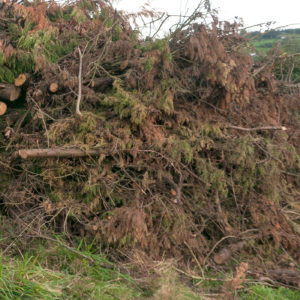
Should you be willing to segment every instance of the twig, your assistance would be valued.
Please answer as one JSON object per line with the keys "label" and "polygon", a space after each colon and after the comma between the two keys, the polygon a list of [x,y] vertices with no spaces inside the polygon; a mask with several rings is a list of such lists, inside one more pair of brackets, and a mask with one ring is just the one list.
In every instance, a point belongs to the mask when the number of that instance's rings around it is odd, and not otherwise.
{"label": "twig", "polygon": [[[151,38],[153,39],[161,29],[164,23],[168,20],[170,16],[167,14],[165,18],[163,19],[158,28],[152,36]],[[162,18],[164,15],[163,13]]]}
{"label": "twig", "polygon": [[280,130],[285,131],[288,129],[284,126],[270,126],[260,127],[250,128],[246,128],[237,126],[229,125],[231,126],[226,126],[226,128],[228,128],[244,131],[250,132],[252,131],[269,130]]}
{"label": "twig", "polygon": [[45,131],[47,139],[47,144],[49,148],[50,146],[50,142],[49,135],[47,127],[45,120],[44,115],[41,109],[40,110],[39,108],[38,113],[40,113],[40,116],[42,120],[44,128],[45,128]]}
{"label": "twig", "polygon": [[181,22],[172,26],[176,26],[175,30],[170,35],[170,39],[171,39],[176,36],[178,32],[182,31],[185,27],[187,27],[200,16],[200,15],[199,11],[201,6],[203,5],[203,1],[200,1],[197,6],[194,10],[192,14],[183,22]]}
{"label": "twig", "polygon": [[282,161],[279,159],[275,157],[268,151],[263,148],[259,143],[255,142],[253,143],[258,146],[263,152],[273,159],[279,163],[279,164],[284,165]]}
{"label": "twig", "polygon": [[82,113],[80,111],[80,104],[82,96],[82,61],[83,55],[81,51],[79,46],[78,45],[79,61],[79,65],[78,82],[78,95],[76,105],[76,115],[79,116],[80,120],[82,117]]}
{"label": "twig", "polygon": [[69,208],[68,212],[66,214],[63,227],[64,229],[65,234],[68,235],[67,225],[67,221],[69,214],[71,210],[71,208]]}
{"label": "twig", "polygon": [[210,278],[199,276],[195,276],[197,275],[190,274],[184,271],[179,269],[174,266],[172,266],[173,269],[178,272],[185,275],[185,276],[190,277],[190,278],[199,280],[204,281],[202,280],[206,281],[210,281],[225,282],[231,282],[231,279],[226,279]]}
{"label": "twig", "polygon": [[232,170],[231,173],[231,184],[233,195],[234,200],[238,211],[239,213],[240,215],[241,213],[241,211],[238,205],[237,197],[236,196],[234,184],[232,174]]}
{"label": "twig", "polygon": [[205,278],[204,273],[204,271],[199,261],[193,251],[190,246],[187,242],[184,242],[184,243],[187,247],[191,253],[200,270],[201,270],[202,276],[204,278]]}
{"label": "twig", "polygon": [[20,232],[18,236],[14,238],[14,239],[5,249],[1,254],[3,256],[16,242],[24,233],[33,223],[40,215],[37,215],[30,223],[26,225],[22,231]]}

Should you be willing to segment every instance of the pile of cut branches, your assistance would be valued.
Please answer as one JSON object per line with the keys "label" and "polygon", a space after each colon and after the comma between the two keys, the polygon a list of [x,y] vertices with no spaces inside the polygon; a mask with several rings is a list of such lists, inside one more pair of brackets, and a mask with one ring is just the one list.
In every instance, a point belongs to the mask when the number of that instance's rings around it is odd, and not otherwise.
{"label": "pile of cut branches", "polygon": [[[0,14],[0,99],[8,109],[1,118],[0,151],[0,196],[3,211],[14,219],[17,234],[25,245],[34,238],[44,236],[53,231],[64,233],[69,239],[78,236],[94,239],[104,249],[114,249],[129,253],[136,249],[144,251],[153,259],[172,256],[185,263],[192,261],[200,266],[226,266],[234,258],[254,262],[253,266],[262,265],[258,258],[263,257],[272,264],[285,263],[292,265],[299,262],[300,244],[299,169],[299,98],[281,92],[272,75],[272,66],[254,65],[247,51],[247,41],[240,37],[236,25],[220,24],[214,15],[211,26],[204,25],[200,17],[161,40],[142,39],[137,31],[133,30],[127,17],[114,9],[105,1],[82,0],[65,5],[43,1],[17,4],[9,1],[3,2]],[[11,102],[13,91],[18,90],[17,101]],[[297,285],[297,279],[293,278],[283,284]]]}

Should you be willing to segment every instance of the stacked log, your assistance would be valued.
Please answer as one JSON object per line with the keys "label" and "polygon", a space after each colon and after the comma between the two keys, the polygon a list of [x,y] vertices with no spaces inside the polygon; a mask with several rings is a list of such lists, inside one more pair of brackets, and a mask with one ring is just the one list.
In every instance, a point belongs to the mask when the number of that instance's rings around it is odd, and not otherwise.
{"label": "stacked log", "polygon": [[4,83],[0,83],[0,100],[4,100],[0,102],[0,115],[1,115],[5,114],[7,110],[7,106],[6,102],[8,101],[11,102],[15,101],[20,98],[22,87],[28,80],[30,75],[26,74],[21,74],[15,79],[14,84]]}

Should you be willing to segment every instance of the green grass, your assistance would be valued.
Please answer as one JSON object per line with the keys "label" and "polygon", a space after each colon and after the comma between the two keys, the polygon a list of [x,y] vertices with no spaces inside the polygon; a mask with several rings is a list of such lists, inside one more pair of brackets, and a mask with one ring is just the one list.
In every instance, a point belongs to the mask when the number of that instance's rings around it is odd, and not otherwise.
{"label": "green grass", "polygon": [[80,299],[95,299],[107,300],[114,299],[118,300],[143,299],[151,299],[156,300],[163,299],[194,300],[201,299],[192,290],[178,281],[178,276],[168,267],[153,279],[153,276],[149,276],[149,280],[142,283],[128,275],[121,273],[116,265],[110,262],[102,255],[93,253],[91,245],[85,245],[81,242],[75,252],[68,249],[61,245],[47,245],[37,244],[28,252],[23,255],[0,255],[0,299]]}
{"label": "green grass", "polygon": [[97,255],[86,252],[79,252],[94,260],[94,263],[69,250],[62,247],[56,247],[48,249],[41,246],[39,249],[31,253],[27,253],[22,257],[5,257],[1,256],[0,263],[0,299],[104,299],[135,299],[142,296],[142,291],[130,276],[121,274],[115,265],[110,263],[101,255]]}
{"label": "green grass", "polygon": [[252,44],[255,48],[255,49],[264,54],[267,54],[268,51],[278,43],[280,42],[282,47],[284,51],[290,54],[298,53],[300,50],[300,34],[288,34],[282,33],[277,36],[277,38],[267,38],[263,36],[265,35],[254,37],[253,36]]}
{"label": "green grass", "polygon": [[[287,80],[292,64],[293,66],[293,72],[291,78],[293,82],[300,82],[300,60],[298,56],[292,58],[289,56],[300,52],[300,33],[287,33],[278,31],[275,38],[268,37],[264,35],[253,36],[251,42],[252,46],[256,49],[258,56],[267,56],[272,48],[276,47],[279,42],[281,46],[281,61],[278,65],[274,70],[276,77],[280,80]],[[254,60],[257,61],[259,57],[254,57]]]}
{"label": "green grass", "polygon": [[273,288],[261,285],[254,285],[247,290],[247,292],[244,292],[240,293],[240,299],[247,300],[261,300],[265,299],[270,300],[299,300],[300,298],[300,290],[296,291],[281,287],[277,289],[273,289]]}
{"label": "green grass", "polygon": [[[31,247],[30,251],[22,255],[0,255],[0,300],[17,299],[85,299],[118,300],[143,299],[158,300],[162,299],[171,300],[196,300],[201,299],[201,294],[221,293],[225,274],[220,274],[207,273],[208,277],[220,278],[220,281],[205,281],[186,284],[181,281],[178,273],[174,271],[172,262],[160,263],[155,271],[144,274],[143,279],[135,279],[128,275],[121,273],[116,265],[108,261],[104,255],[94,253],[93,244],[87,245],[81,241],[76,249],[77,253],[62,246],[60,239],[60,244],[40,242]],[[239,299],[250,300],[254,299],[281,300],[300,300],[300,291],[295,291],[283,288],[275,289],[265,286],[256,284],[250,285],[246,284],[247,288],[242,289],[239,293]]]}
{"label": "green grass", "polygon": [[255,40],[254,39],[253,44],[256,50],[265,54],[272,48],[274,44],[278,42],[278,40],[272,39],[264,39],[262,40]]}

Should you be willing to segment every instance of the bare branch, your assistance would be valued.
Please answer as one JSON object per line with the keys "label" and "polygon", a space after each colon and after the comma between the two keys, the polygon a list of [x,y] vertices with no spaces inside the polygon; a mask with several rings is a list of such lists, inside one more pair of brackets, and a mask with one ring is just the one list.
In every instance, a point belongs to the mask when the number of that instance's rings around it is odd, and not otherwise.
{"label": "bare branch", "polygon": [[269,130],[280,130],[285,131],[288,129],[284,126],[270,126],[260,127],[250,128],[246,128],[235,126],[228,126],[225,128],[229,128],[243,131],[251,132],[252,131]]}
{"label": "bare branch", "polygon": [[94,149],[84,150],[83,150],[79,148],[47,148],[45,149],[27,149],[19,150],[15,152],[14,156],[19,156],[24,159],[31,158],[42,158],[61,157],[63,158],[76,157],[94,156],[100,154],[100,151]]}
{"label": "bare branch", "polygon": [[78,83],[78,95],[76,105],[76,115],[79,116],[80,120],[82,117],[82,113],[80,111],[80,104],[82,96],[82,63],[83,55],[81,51],[79,46],[78,45],[79,61],[79,66]]}

